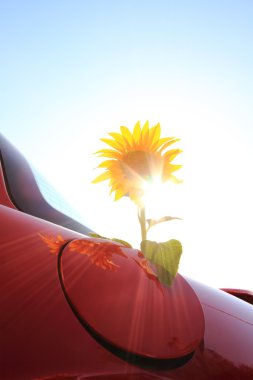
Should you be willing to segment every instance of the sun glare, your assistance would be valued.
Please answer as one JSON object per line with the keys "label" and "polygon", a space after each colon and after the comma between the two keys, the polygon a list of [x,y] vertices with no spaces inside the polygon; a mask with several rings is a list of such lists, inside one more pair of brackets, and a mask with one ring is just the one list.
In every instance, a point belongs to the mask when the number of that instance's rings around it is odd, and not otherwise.
{"label": "sun glare", "polygon": [[143,188],[144,191],[143,202],[145,206],[148,217],[149,216],[152,218],[158,218],[163,216],[165,206],[168,202],[168,198],[169,184],[162,181],[158,175],[151,182],[145,181]]}
{"label": "sun glare", "polygon": [[[146,210],[147,216],[151,218],[156,219],[165,216],[165,212],[166,213],[174,212],[176,199],[175,198],[175,191],[173,191],[174,187],[177,187],[177,191],[179,187],[174,184],[169,182],[165,183],[157,176],[152,182],[146,182],[144,186],[144,193],[143,200]],[[171,206],[173,202],[173,207]]]}

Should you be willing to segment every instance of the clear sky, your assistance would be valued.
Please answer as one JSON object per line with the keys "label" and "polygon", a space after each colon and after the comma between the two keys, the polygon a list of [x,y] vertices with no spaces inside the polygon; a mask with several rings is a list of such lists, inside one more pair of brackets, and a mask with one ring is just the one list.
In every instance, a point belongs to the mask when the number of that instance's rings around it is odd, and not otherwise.
{"label": "clear sky", "polygon": [[252,178],[253,146],[253,0],[247,0],[123,0],[48,0],[40,1],[0,0],[0,59],[0,129],[62,194],[79,210],[85,223],[100,233],[110,237],[116,236],[137,244],[139,232],[134,206],[126,199],[114,203],[109,196],[109,189],[106,184],[92,185],[91,180],[99,173],[93,169],[100,162],[92,153],[106,146],[98,139],[126,124],[131,130],[138,119],[142,124],[147,120],[153,125],[160,121],[164,136],[176,136],[182,139],[178,146],[185,151],[177,160],[185,166],[179,175],[185,180],[183,185],[171,185],[161,207],[160,196],[154,202],[163,213],[182,217],[184,221],[173,221],[153,231],[149,238],[164,241],[174,237],[182,241],[184,249],[180,267],[181,272],[213,286],[248,288],[253,290],[253,221],[253,182]]}

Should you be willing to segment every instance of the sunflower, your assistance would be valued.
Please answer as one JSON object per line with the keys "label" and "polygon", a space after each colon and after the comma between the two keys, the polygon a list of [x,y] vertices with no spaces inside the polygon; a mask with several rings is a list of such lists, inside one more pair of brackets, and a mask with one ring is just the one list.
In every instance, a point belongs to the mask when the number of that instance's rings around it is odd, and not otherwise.
{"label": "sunflower", "polygon": [[100,140],[110,146],[110,149],[102,149],[95,153],[102,157],[107,158],[97,167],[106,170],[94,179],[92,183],[97,183],[105,180],[109,180],[109,185],[111,189],[111,193],[115,193],[115,201],[125,196],[129,196],[136,204],[140,204],[144,191],[145,182],[151,182],[155,179],[159,178],[163,182],[170,180],[177,182],[181,182],[172,174],[182,167],[171,163],[174,159],[182,151],[179,149],[173,149],[167,150],[171,145],[180,139],[172,137],[161,138],[161,128],[159,123],[150,129],[147,121],[141,129],[140,122],[136,122],[132,134],[126,126],[120,126],[121,133],[109,133],[111,138],[103,138]]}

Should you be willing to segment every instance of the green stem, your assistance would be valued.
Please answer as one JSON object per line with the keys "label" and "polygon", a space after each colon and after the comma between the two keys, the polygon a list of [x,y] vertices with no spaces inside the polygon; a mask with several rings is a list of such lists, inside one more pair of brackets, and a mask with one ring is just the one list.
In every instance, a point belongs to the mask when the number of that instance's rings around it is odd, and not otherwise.
{"label": "green stem", "polygon": [[147,235],[146,224],[145,207],[143,206],[139,208],[139,220],[141,228],[141,235],[142,241],[145,240],[147,240]]}

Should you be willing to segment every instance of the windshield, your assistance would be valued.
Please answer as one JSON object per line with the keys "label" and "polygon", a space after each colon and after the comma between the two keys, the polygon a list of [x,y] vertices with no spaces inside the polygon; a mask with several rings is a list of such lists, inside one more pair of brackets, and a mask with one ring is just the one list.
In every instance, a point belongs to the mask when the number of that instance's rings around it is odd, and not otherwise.
{"label": "windshield", "polygon": [[87,235],[91,230],[82,223],[82,219],[78,214],[37,171],[37,170],[31,167],[19,151],[13,146],[1,135],[0,136],[1,162],[3,167],[4,179],[9,196],[16,208],[26,213],[43,219]]}

